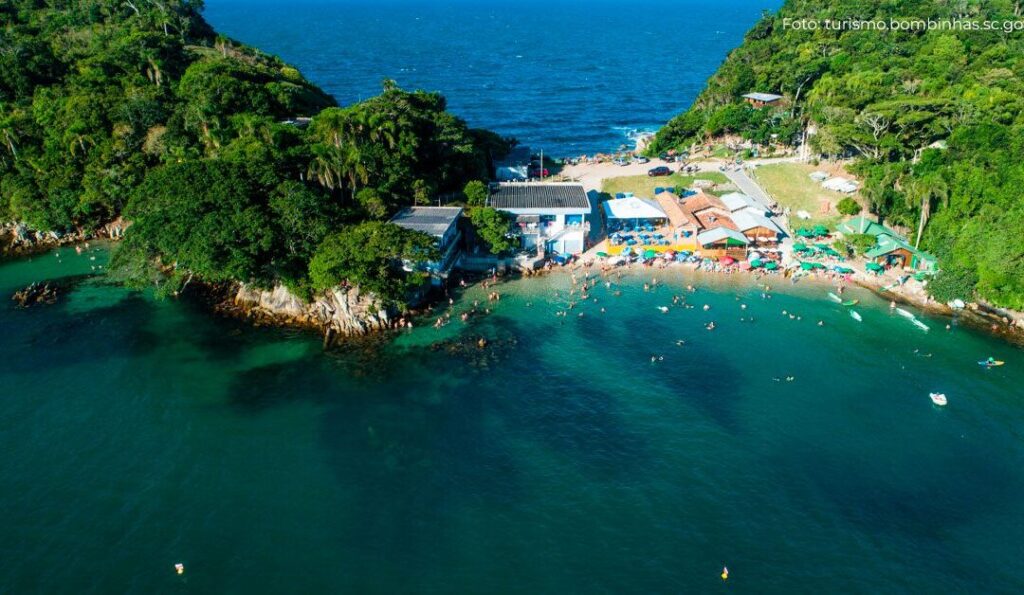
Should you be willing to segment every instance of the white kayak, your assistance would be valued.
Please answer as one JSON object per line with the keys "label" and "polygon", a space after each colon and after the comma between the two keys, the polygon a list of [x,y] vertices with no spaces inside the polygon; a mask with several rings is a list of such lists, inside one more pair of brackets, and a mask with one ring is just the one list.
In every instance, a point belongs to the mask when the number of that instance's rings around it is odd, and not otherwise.
{"label": "white kayak", "polygon": [[930,397],[934,404],[941,406],[947,406],[947,399],[945,395],[941,393],[930,393]]}
{"label": "white kayak", "polygon": [[904,309],[900,308],[896,308],[895,311],[900,315],[904,317],[912,320],[916,318],[914,314]]}
{"label": "white kayak", "polygon": [[851,311],[850,314],[853,319],[859,322],[862,322],[862,318],[860,314],[859,313],[855,311]]}
{"label": "white kayak", "polygon": [[926,324],[915,318],[915,319],[912,320],[913,324],[919,328],[925,331],[929,331],[930,329]]}

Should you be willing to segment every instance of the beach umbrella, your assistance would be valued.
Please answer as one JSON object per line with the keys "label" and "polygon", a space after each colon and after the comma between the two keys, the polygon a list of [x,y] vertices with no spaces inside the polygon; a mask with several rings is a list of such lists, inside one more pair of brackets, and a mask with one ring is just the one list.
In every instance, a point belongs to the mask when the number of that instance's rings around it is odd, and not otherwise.
{"label": "beach umbrella", "polygon": [[761,253],[754,251],[750,252],[748,256],[748,260],[752,261],[762,259],[763,257]]}
{"label": "beach umbrella", "polygon": [[800,242],[796,242],[793,246],[794,251],[798,252],[802,252],[807,251],[808,248],[807,248],[806,244]]}
{"label": "beach umbrella", "polygon": [[873,272],[880,273],[884,271],[884,267],[883,267],[877,263],[873,262],[868,262],[865,266],[866,269]]}
{"label": "beach umbrella", "polygon": [[725,256],[721,258],[719,262],[725,265],[730,265],[735,263],[736,261],[732,257],[728,256]]}
{"label": "beach umbrella", "polygon": [[774,261],[770,261],[763,266],[767,270],[773,271],[778,269],[778,264]]}
{"label": "beach umbrella", "polygon": [[755,259],[749,261],[749,265],[754,268],[760,268],[765,265],[764,264],[762,260],[760,259],[755,258]]}
{"label": "beach umbrella", "polygon": [[649,249],[644,252],[645,259],[646,258],[650,259],[656,257],[658,253],[654,250]]}
{"label": "beach umbrella", "polygon": [[742,270],[750,270],[752,266],[751,263],[747,262],[742,262],[737,266]]}
{"label": "beach umbrella", "polygon": [[841,274],[850,274],[854,273],[854,270],[849,268],[840,266],[833,267],[835,268],[833,269],[837,272]]}
{"label": "beach umbrella", "polygon": [[609,256],[608,255],[607,253],[602,251],[603,252],[597,252],[596,255],[597,256],[601,258],[605,258]]}
{"label": "beach umbrella", "polygon": [[803,262],[800,264],[800,268],[805,271],[810,271],[814,269],[814,264],[816,263],[807,262]]}
{"label": "beach umbrella", "polygon": [[823,225],[815,225],[813,231],[816,236],[824,236],[829,234],[829,231],[827,227]]}

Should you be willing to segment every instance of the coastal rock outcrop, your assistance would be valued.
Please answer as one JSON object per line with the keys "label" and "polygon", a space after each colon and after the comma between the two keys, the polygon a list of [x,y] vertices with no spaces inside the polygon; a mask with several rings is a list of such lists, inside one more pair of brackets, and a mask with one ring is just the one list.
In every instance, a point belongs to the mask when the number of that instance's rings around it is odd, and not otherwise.
{"label": "coastal rock outcrop", "polygon": [[34,230],[24,223],[18,222],[9,222],[0,224],[0,256],[4,255],[17,256],[33,254],[57,247],[80,243],[95,239],[103,239],[118,240],[122,238],[125,230],[132,224],[119,217],[115,220],[101,227],[91,230],[80,229],[66,232]]}
{"label": "coastal rock outcrop", "polygon": [[380,308],[373,296],[360,293],[359,287],[343,288],[339,287],[318,296],[308,303],[296,296],[283,286],[277,286],[269,290],[262,289],[240,283],[231,301],[234,309],[248,317],[274,324],[315,328],[323,332],[328,341],[337,336],[357,336],[391,328],[396,324],[395,318],[388,310]]}

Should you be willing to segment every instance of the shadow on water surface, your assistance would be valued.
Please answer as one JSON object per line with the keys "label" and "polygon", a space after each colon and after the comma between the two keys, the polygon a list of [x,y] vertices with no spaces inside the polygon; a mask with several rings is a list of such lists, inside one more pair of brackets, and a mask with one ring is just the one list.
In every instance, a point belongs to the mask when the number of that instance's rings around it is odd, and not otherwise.
{"label": "shadow on water surface", "polygon": [[[647,316],[636,314],[609,321],[598,316],[585,317],[578,322],[579,334],[590,351],[597,352],[606,351],[619,346],[636,351],[636,363],[625,370],[630,379],[630,392],[636,394],[674,395],[694,407],[721,427],[731,432],[738,431],[739,418],[737,410],[742,398],[742,386],[740,370],[732,363],[731,355],[720,350],[717,344],[709,339],[713,334],[703,328],[703,323],[695,318],[686,323],[693,328],[687,332],[672,333],[671,326],[666,328],[662,315]],[[669,316],[685,316],[687,311],[676,307]],[[674,343],[677,337],[686,336],[686,344],[682,348]],[[665,358],[653,363],[649,361],[652,355]],[[613,373],[618,376],[623,372],[617,369]],[[678,320],[668,319],[677,325],[681,324]]]}
{"label": "shadow on water surface", "polygon": [[148,299],[138,294],[128,294],[115,303],[85,310],[72,310],[65,301],[53,306],[44,306],[4,313],[6,340],[12,348],[7,358],[7,365],[18,371],[34,371],[40,368],[39,358],[44,355],[47,367],[62,367],[120,357],[136,357],[153,352],[160,345],[161,337],[145,329],[144,324],[153,316],[154,306]]}

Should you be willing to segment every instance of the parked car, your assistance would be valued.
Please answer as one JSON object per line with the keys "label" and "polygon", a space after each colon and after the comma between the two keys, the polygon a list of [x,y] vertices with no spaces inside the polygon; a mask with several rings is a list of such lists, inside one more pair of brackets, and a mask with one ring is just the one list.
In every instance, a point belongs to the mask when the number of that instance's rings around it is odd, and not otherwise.
{"label": "parked car", "polygon": [[613,161],[614,164],[620,166],[627,166],[629,165],[629,161],[627,159],[619,157],[620,158],[615,158]]}
{"label": "parked car", "polygon": [[669,167],[665,166],[660,166],[650,169],[648,172],[648,176],[652,177],[667,176],[671,175],[672,171]]}
{"label": "parked car", "polygon": [[638,155],[633,158],[633,163],[642,164],[646,164],[650,162],[650,161],[646,156]]}

